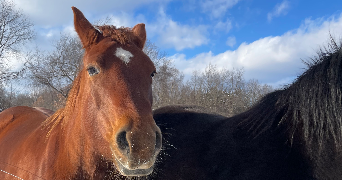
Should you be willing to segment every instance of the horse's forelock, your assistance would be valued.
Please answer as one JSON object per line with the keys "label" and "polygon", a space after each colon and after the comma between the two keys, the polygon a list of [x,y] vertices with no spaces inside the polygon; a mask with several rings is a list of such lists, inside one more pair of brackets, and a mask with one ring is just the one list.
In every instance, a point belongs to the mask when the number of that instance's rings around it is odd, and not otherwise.
{"label": "horse's forelock", "polygon": [[134,37],[132,30],[129,28],[124,27],[118,28],[112,25],[104,25],[102,26],[95,26],[102,34],[104,37],[108,37],[117,42],[123,45],[131,43],[133,41]]}

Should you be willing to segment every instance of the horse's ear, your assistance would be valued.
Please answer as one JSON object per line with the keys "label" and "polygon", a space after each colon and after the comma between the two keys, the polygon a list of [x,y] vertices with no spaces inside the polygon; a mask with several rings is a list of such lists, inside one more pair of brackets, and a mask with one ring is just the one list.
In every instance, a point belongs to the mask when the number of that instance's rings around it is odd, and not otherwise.
{"label": "horse's ear", "polygon": [[72,7],[72,8],[74,15],[74,23],[75,29],[81,41],[84,48],[88,48],[89,47],[93,44],[99,42],[102,36],[102,34],[97,31],[92,25],[85,17],[81,11],[75,7]]}
{"label": "horse's ear", "polygon": [[142,24],[138,24],[134,26],[132,30],[134,35],[135,35],[136,39],[135,37],[134,43],[141,49],[143,49],[146,41],[146,35],[145,24],[141,23]]}

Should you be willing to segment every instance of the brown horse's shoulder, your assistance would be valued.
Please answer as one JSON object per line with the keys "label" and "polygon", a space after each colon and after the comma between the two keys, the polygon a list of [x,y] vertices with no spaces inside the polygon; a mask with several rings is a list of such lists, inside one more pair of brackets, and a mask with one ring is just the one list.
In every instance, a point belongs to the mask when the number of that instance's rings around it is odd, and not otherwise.
{"label": "brown horse's shoulder", "polygon": [[[43,160],[47,158],[47,155],[45,150],[48,144],[45,138],[46,133],[42,128],[42,123],[47,117],[44,113],[31,107],[21,106],[9,108],[0,113],[0,161],[2,162],[16,165],[21,168],[15,169],[11,169],[11,166],[2,166],[1,169],[14,175],[24,179],[35,179],[38,173],[34,171]],[[0,172],[0,179],[9,179],[5,174]],[[26,172],[33,172],[29,174]],[[49,159],[53,159],[50,156]]]}
{"label": "brown horse's shoulder", "polygon": [[[23,106],[15,106],[17,107],[12,107],[5,110],[0,113],[0,132],[7,126],[11,123],[16,122],[14,121],[30,120],[32,119],[41,121],[45,120],[48,116],[44,113],[31,107]],[[27,118],[22,118],[22,117],[26,117]]]}

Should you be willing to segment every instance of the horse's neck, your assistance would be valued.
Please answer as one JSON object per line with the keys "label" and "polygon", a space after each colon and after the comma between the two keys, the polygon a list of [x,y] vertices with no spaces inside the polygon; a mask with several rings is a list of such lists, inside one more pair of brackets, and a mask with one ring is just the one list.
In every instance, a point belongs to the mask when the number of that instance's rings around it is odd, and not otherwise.
{"label": "horse's neck", "polygon": [[48,122],[46,122],[44,126],[46,127],[47,133],[47,138],[45,143],[48,147],[49,153],[54,153],[53,160],[52,160],[55,173],[53,178],[58,179],[68,179],[75,174],[81,169],[89,174],[95,171],[95,165],[93,164],[96,154],[94,149],[95,145],[91,134],[85,130],[84,125],[78,114],[72,115],[67,115],[67,109],[61,109],[51,116]]}
{"label": "horse's neck", "polygon": [[56,179],[64,179],[69,177],[63,176],[67,171],[70,174],[75,174],[80,168],[90,174],[92,174],[95,170],[94,160],[96,155],[95,149],[96,145],[93,136],[87,127],[86,123],[91,122],[87,118],[87,112],[80,97],[87,98],[82,92],[79,87],[79,83],[77,81],[76,83],[70,92],[69,97],[64,108],[59,110],[45,121],[44,126],[48,129],[47,137],[50,145],[58,142],[57,152],[55,158],[56,160],[54,166],[56,169],[56,173],[60,173],[63,174]]}

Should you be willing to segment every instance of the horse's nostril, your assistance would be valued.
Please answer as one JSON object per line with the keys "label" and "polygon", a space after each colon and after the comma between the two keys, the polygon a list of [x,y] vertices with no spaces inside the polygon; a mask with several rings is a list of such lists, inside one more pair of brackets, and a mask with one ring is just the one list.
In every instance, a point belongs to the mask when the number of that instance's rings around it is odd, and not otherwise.
{"label": "horse's nostril", "polygon": [[157,131],[156,134],[156,138],[155,151],[157,152],[161,149],[162,145],[162,137],[161,133]]}
{"label": "horse's nostril", "polygon": [[117,144],[119,149],[123,151],[127,151],[128,154],[129,148],[129,144],[127,140],[126,133],[126,131],[124,131],[120,132],[117,136]]}

